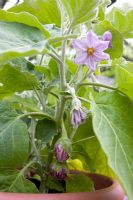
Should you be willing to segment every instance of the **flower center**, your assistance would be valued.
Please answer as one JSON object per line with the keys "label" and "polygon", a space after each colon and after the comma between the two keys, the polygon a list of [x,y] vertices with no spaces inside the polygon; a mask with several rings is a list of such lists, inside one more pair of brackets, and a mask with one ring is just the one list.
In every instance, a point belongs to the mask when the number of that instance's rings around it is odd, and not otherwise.
{"label": "flower center", "polygon": [[88,56],[89,55],[93,55],[94,51],[94,48],[88,48],[87,51]]}

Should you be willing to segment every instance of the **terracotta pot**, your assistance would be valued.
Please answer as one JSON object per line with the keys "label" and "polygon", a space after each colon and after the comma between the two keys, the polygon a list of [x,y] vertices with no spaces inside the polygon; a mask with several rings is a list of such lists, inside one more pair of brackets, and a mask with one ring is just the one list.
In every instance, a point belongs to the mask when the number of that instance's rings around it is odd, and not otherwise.
{"label": "terracotta pot", "polygon": [[14,193],[0,193],[0,200],[124,200],[124,193],[121,187],[118,183],[118,182],[109,178],[108,177],[96,174],[86,174],[89,176],[93,179],[95,187],[96,190],[91,192],[70,193],[66,193],[50,194],[32,194]]}

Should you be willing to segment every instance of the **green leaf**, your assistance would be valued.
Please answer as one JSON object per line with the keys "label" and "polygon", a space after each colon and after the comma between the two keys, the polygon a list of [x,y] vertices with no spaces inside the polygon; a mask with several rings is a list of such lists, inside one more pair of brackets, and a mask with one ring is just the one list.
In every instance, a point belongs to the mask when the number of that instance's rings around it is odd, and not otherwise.
{"label": "green leaf", "polygon": [[56,129],[56,125],[54,121],[48,119],[44,119],[39,121],[38,122],[36,128],[36,137],[37,139],[41,139],[43,142],[47,143],[51,141],[53,137],[57,134]]}
{"label": "green leaf", "polygon": [[1,45],[0,54],[0,63],[6,62],[9,60],[19,57],[34,55],[43,53],[43,52],[47,50],[45,49],[44,48],[46,44],[46,41],[41,31],[33,27],[28,26],[23,24],[18,23],[6,22],[1,21],[0,24],[0,47]]}
{"label": "green leaf", "polygon": [[55,78],[58,79],[59,79],[59,73],[58,66],[57,62],[53,59],[51,59],[48,65],[49,67],[50,72],[52,77],[55,79]]}
{"label": "green leaf", "polygon": [[15,168],[20,165],[21,165],[27,160],[28,156],[29,144],[29,140],[27,128],[26,124],[21,120],[15,111],[16,110],[13,110],[10,104],[6,102],[2,101],[0,103],[0,169],[11,168]]}
{"label": "green leaf", "polygon": [[99,24],[95,26],[95,29],[97,33],[102,34],[106,31],[110,31],[112,34],[112,48],[108,49],[106,52],[110,54],[111,59],[118,58],[122,56],[123,52],[123,38],[121,34],[108,20],[105,20],[99,23]]}
{"label": "green leaf", "polygon": [[9,11],[14,12],[20,12],[25,11],[32,14],[38,18],[40,22],[42,22],[44,24],[54,24],[58,26],[60,26],[61,22],[60,12],[58,8],[56,0],[33,0],[24,0],[24,2],[15,6],[10,9],[9,10]]}
{"label": "green leaf", "polygon": [[96,135],[103,149],[107,156],[109,165],[113,170],[121,181],[129,197],[129,199],[132,199],[133,195],[132,184],[133,186],[133,132],[133,128],[132,124],[133,120],[133,109],[132,104],[127,97],[121,95],[115,92],[107,93],[108,92],[104,92],[100,94],[99,94],[96,100],[96,102],[92,101],[91,104],[91,109],[93,116],[93,127]]}
{"label": "green leaf", "polygon": [[4,173],[0,173],[0,191],[3,192],[9,192],[26,193],[38,193],[38,191],[36,187],[32,182],[25,178],[21,172],[17,173],[19,172],[7,172],[9,173],[2,172]]}
{"label": "green leaf", "polygon": [[20,70],[9,65],[4,65],[0,70],[0,84],[1,82],[0,91],[0,98],[2,98],[6,96],[10,95],[16,92],[19,92],[27,90],[31,90],[34,88],[32,87],[38,86],[38,83],[35,76],[28,72],[21,72]]}
{"label": "green leaf", "polygon": [[51,190],[55,190],[60,192],[64,192],[64,189],[62,183],[60,181],[56,180],[51,177],[50,176],[47,183],[47,187]]}
{"label": "green leaf", "polygon": [[[84,166],[84,168],[88,167],[88,169],[92,172],[94,172],[106,175],[114,178],[115,176],[108,164],[107,158],[105,154],[102,149],[100,144],[96,137],[95,137],[92,125],[92,121],[91,117],[89,118],[88,118],[84,124],[80,125],[76,133],[74,138],[73,147],[74,154],[75,156],[75,151],[78,151],[76,155],[76,158],[78,158],[83,162]],[[81,156],[82,154],[82,158]],[[85,165],[84,163],[85,161]]]}
{"label": "green leaf", "polygon": [[84,174],[79,174],[75,175],[70,175],[72,176],[68,175],[70,176],[66,179],[66,192],[83,192],[92,191],[94,189],[94,185],[92,181],[89,177]]}
{"label": "green leaf", "polygon": [[132,99],[133,99],[133,63],[131,62],[124,61],[120,63],[118,62],[116,62],[115,67],[115,72],[116,84],[119,90],[126,94],[128,96]]}
{"label": "green leaf", "polygon": [[130,38],[132,38],[133,36],[133,25],[132,21],[133,17],[133,10],[131,10],[126,13],[121,11],[121,10],[114,8],[114,10],[113,8],[107,16],[117,30],[121,33],[122,33],[122,34],[125,39]]}
{"label": "green leaf", "polygon": [[50,35],[49,33],[35,16],[31,14],[26,12],[16,13],[9,12],[4,10],[0,10],[0,20],[8,22],[16,22],[25,24],[30,26],[35,27],[41,30],[45,37],[49,37]]}
{"label": "green leaf", "polygon": [[100,1],[98,0],[88,0],[90,1],[86,0],[61,0],[62,3],[69,17],[70,22],[72,22],[72,25],[75,25],[88,21],[96,16],[96,10],[98,5]]}

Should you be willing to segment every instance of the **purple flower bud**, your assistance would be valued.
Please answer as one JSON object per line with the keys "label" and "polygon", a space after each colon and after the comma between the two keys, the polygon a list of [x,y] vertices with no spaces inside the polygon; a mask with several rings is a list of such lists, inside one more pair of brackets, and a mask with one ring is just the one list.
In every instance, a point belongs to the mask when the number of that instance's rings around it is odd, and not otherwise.
{"label": "purple flower bud", "polygon": [[73,110],[72,113],[71,118],[71,122],[74,127],[76,127],[80,124],[84,122],[86,118],[86,114],[83,112],[81,108],[77,109],[79,110],[75,109]]}
{"label": "purple flower bud", "polygon": [[56,163],[52,164],[51,163],[50,171],[50,175],[56,179],[59,180],[64,180],[66,178],[67,174],[66,168],[65,167],[58,164],[54,164]]}
{"label": "purple flower bud", "polygon": [[112,48],[112,36],[111,32],[107,31],[103,34],[103,37],[102,37],[104,41],[109,41],[109,43],[108,48]]}
{"label": "purple flower bud", "polygon": [[55,155],[59,163],[60,162],[64,162],[69,158],[69,154],[68,153],[62,146],[62,145],[57,143],[55,146]]}

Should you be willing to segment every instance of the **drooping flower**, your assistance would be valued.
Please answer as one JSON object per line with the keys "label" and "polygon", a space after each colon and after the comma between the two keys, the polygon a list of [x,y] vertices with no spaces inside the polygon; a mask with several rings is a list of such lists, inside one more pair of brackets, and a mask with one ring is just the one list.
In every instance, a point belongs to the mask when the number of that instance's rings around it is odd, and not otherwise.
{"label": "drooping flower", "polygon": [[108,48],[112,48],[112,35],[110,31],[106,31],[103,35],[102,39],[104,40],[102,41],[109,41],[109,43]]}
{"label": "drooping flower", "polygon": [[84,122],[85,122],[86,116],[86,115],[82,110],[80,107],[77,111],[75,108],[72,112],[71,118],[71,122],[72,124],[75,128],[79,126],[78,125]]}
{"label": "drooping flower", "polygon": [[69,157],[69,155],[67,151],[65,151],[67,150],[63,148],[61,144],[57,143],[55,146],[55,155],[59,163],[60,162],[65,162]]}
{"label": "drooping flower", "polygon": [[64,180],[65,179],[67,175],[67,171],[65,167],[59,164],[53,163],[55,164],[51,164],[50,169],[50,175],[57,180]]}
{"label": "drooping flower", "polygon": [[71,118],[71,122],[73,126],[73,127],[77,128],[79,124],[83,123],[84,121],[85,123],[86,118],[86,114],[83,110],[81,106],[81,103],[79,99],[78,98],[74,98],[72,104],[73,110],[72,108]]}
{"label": "drooping flower", "polygon": [[107,49],[109,45],[109,41],[104,41],[100,40],[96,34],[93,31],[89,31],[87,34],[86,38],[77,39],[72,41],[72,46],[78,51],[78,55],[75,60],[75,63],[78,64],[84,64],[90,67],[91,70],[94,71],[96,66],[96,63],[101,61],[104,60],[108,60],[110,57],[108,53],[102,52]]}

